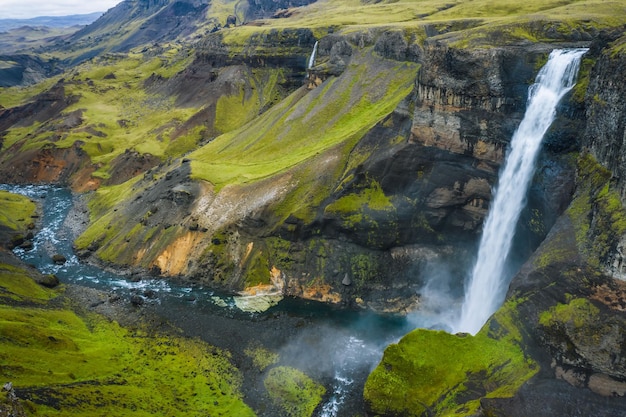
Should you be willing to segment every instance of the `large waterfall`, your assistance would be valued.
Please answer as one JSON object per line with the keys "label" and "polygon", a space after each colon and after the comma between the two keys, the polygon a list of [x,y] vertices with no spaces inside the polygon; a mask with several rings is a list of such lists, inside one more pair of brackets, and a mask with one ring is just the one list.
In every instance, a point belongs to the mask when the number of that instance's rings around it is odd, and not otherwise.
{"label": "large waterfall", "polygon": [[476,263],[466,291],[460,318],[455,330],[457,332],[477,333],[489,317],[494,313],[505,298],[510,276],[506,276],[505,267],[518,219],[525,204],[526,193],[534,171],[535,160],[543,137],[554,119],[558,102],[574,86],[580,60],[586,49],[553,50],[545,66],[540,71],[535,82],[529,89],[527,110],[521,123],[511,140],[510,149],[500,176],[498,184],[494,191],[495,197],[484,225]]}

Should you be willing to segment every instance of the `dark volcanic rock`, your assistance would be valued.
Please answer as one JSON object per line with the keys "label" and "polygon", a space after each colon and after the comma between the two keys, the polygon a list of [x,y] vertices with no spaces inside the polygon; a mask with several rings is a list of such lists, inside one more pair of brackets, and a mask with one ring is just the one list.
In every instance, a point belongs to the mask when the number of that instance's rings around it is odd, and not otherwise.
{"label": "dark volcanic rock", "polygon": [[145,300],[143,296],[139,295],[132,295],[130,299],[131,304],[135,306],[142,306],[145,302]]}
{"label": "dark volcanic rock", "polygon": [[600,397],[587,390],[575,388],[560,380],[542,380],[527,384],[521,388],[517,395],[512,398],[482,399],[481,404],[483,415],[494,416],[521,417],[533,416],[538,417],[552,417],[556,416],[581,417],[591,416],[598,417],[613,417],[623,415],[625,405],[622,398],[612,398]]}
{"label": "dark volcanic rock", "polygon": [[120,184],[135,176],[145,172],[159,164],[160,160],[159,158],[149,154],[141,154],[136,151],[127,149],[124,153],[116,157],[111,163],[111,170],[116,173],[104,183],[107,185],[113,185]]}
{"label": "dark volcanic rock", "polygon": [[52,260],[55,264],[60,265],[65,264],[67,261],[66,257],[60,254],[56,254],[52,256]]}

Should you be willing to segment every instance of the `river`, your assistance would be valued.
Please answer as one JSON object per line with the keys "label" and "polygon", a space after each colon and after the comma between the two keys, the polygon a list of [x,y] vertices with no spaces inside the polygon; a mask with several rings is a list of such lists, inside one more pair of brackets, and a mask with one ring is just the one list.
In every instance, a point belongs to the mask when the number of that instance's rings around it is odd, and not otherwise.
{"label": "river", "polygon": [[[326,385],[327,395],[316,412],[317,416],[329,417],[357,413],[363,406],[361,394],[367,376],[380,360],[383,349],[415,327],[415,320],[377,315],[371,312],[338,309],[322,303],[286,298],[264,312],[248,312],[238,309],[236,297],[201,287],[147,276],[131,277],[116,274],[79,260],[72,248],[76,228],[67,219],[76,197],[66,188],[46,185],[4,185],[0,189],[28,196],[41,206],[41,216],[32,250],[14,249],[15,254],[44,273],[53,273],[64,283],[92,287],[128,299],[133,295],[142,297],[146,302],[139,308],[149,309],[184,331],[185,335],[200,338],[213,345],[231,351],[235,365],[240,366],[246,363],[244,349],[252,344],[259,344],[280,354],[280,365],[294,366]],[[262,392],[262,375],[257,369],[244,369],[244,399],[261,416],[275,414],[262,403],[268,399]],[[68,261],[61,265],[52,262],[53,254],[62,254]]]}

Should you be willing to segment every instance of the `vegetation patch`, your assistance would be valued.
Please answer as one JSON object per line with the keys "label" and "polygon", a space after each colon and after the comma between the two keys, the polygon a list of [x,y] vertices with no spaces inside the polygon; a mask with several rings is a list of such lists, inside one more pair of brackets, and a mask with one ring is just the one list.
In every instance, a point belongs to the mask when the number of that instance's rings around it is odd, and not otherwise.
{"label": "vegetation patch", "polygon": [[369,377],[365,385],[364,396],[371,411],[377,415],[400,415],[404,416],[443,415],[470,416],[477,412],[481,398],[503,398],[512,396],[522,384],[537,372],[538,366],[530,359],[526,357],[519,344],[521,335],[517,328],[514,305],[504,306],[488,324],[476,335],[454,335],[441,331],[418,329],[403,337],[400,342],[387,347],[381,362]]}
{"label": "vegetation patch", "polygon": [[278,362],[279,358],[279,354],[271,351],[264,347],[259,344],[252,344],[244,350],[244,354],[249,357],[252,361],[254,366],[260,371],[264,371],[268,367]]}
{"label": "vegetation patch", "polygon": [[507,0],[495,3],[491,0],[475,0],[471,2],[456,0],[399,1],[393,0],[373,1],[347,0],[318,0],[286,19],[264,19],[262,27],[246,26],[238,27],[225,33],[224,42],[230,45],[242,45],[255,34],[290,28],[310,28],[318,39],[328,33],[331,27],[336,34],[338,29],[347,34],[367,30],[386,30],[390,28],[401,28],[411,38],[420,43],[425,39],[426,28],[436,30],[439,34],[431,37],[454,42],[460,47],[469,46],[502,45],[511,43],[566,40],[581,33],[594,33],[600,29],[619,26],[626,23],[626,2],[622,0],[607,2],[600,0],[569,1],[555,0],[544,1],[532,0],[522,3]]}
{"label": "vegetation patch", "polygon": [[398,67],[396,62],[384,63],[373,68],[366,63],[373,58],[362,57],[360,61],[353,58],[354,63],[338,78],[329,79],[324,85],[303,96],[301,89],[244,127],[221,136],[188,156],[192,159],[192,177],[212,182],[218,189],[227,184],[253,182],[284,171],[312,158],[337,144],[360,139],[364,133],[391,112],[412,89],[418,65],[405,63]]}
{"label": "vegetation patch", "polygon": [[264,381],[264,385],[270,397],[275,404],[284,410],[285,415],[292,417],[310,417],[321,401],[326,389],[301,371],[294,368],[284,366],[280,366],[270,369]]}
{"label": "vegetation patch", "polygon": [[586,256],[591,264],[597,266],[606,261],[615,249],[619,238],[626,233],[626,211],[623,206],[618,192],[611,187],[611,173],[594,159],[592,155],[585,153],[579,158],[578,169],[578,191],[567,212],[575,227],[576,233],[576,239],[581,252]]}
{"label": "vegetation patch", "polygon": [[8,228],[15,232],[25,232],[33,222],[32,216],[35,214],[36,206],[30,199],[24,196],[0,190],[0,225]]}
{"label": "vegetation patch", "polygon": [[14,301],[26,301],[37,304],[42,303],[55,297],[58,295],[58,291],[46,288],[36,283],[26,271],[22,268],[4,263],[0,263],[0,303],[9,301],[7,299]]}
{"label": "vegetation patch", "polygon": [[[0,293],[13,295],[26,303],[20,306],[0,304],[0,377],[4,381],[11,381],[29,415],[56,416],[132,416],[171,415],[254,416],[253,412],[242,400],[239,391],[241,376],[231,363],[229,354],[198,340],[185,339],[177,336],[155,334],[141,329],[133,330],[126,329],[99,316],[75,311],[68,300],[45,301],[59,295],[60,291],[41,289],[26,295],[25,290],[34,290],[34,282],[17,268],[1,264],[0,269]],[[30,306],[34,299],[38,301],[37,307]]]}
{"label": "vegetation patch", "polygon": [[549,327],[555,325],[565,323],[571,325],[575,328],[579,329],[596,317],[598,317],[599,309],[592,304],[587,298],[575,298],[567,304],[559,304],[542,313],[539,319],[539,323],[545,327]]}
{"label": "vegetation patch", "polygon": [[370,180],[368,186],[363,188],[359,193],[352,193],[342,197],[325,207],[326,212],[339,213],[347,213],[359,211],[366,207],[372,210],[379,210],[384,211],[393,210],[394,208],[390,200],[384,193],[379,183],[374,180]]}

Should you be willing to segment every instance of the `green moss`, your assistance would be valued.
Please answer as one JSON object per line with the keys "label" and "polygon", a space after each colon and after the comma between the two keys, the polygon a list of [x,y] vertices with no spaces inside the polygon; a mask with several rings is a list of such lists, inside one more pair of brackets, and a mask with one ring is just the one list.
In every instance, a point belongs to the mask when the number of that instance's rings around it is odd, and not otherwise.
{"label": "green moss", "polygon": [[366,207],[372,210],[383,211],[393,211],[394,207],[389,199],[384,193],[379,183],[374,180],[370,180],[368,186],[364,188],[358,193],[353,193],[345,196],[328,205],[324,210],[331,213],[350,213],[360,211]]}
{"label": "green moss", "polygon": [[192,177],[214,183],[218,189],[227,184],[253,182],[288,170],[339,144],[357,140],[367,131],[396,107],[400,100],[411,91],[417,67],[413,64],[382,63],[373,71],[366,63],[367,57],[354,57],[351,65],[341,77],[329,79],[324,85],[304,95],[300,90],[239,130],[220,136],[199,150],[188,155],[192,160]]}
{"label": "green moss", "polygon": [[542,313],[540,316],[539,323],[545,327],[549,327],[558,324],[569,324],[576,328],[581,328],[598,316],[599,309],[595,306],[586,298],[575,298],[567,304],[559,304]]}
{"label": "green moss", "polygon": [[365,254],[357,254],[353,256],[350,256],[348,260],[353,283],[358,290],[362,289],[363,287],[370,286],[379,280],[383,275],[380,270],[381,266],[377,260],[373,256]]}
{"label": "green moss", "polygon": [[618,191],[611,189],[611,173],[601,165],[589,154],[585,153],[579,158],[578,171],[578,191],[567,212],[576,230],[576,238],[580,252],[586,256],[588,261],[596,266],[606,261],[616,246],[619,239],[626,231],[626,211],[623,206]]}
{"label": "green moss", "polygon": [[223,95],[217,100],[215,122],[214,127],[218,132],[223,133],[235,130],[259,115],[264,107],[272,104],[273,99],[277,98],[277,82],[282,78],[282,74],[281,70],[275,69],[258,69],[247,73],[246,79],[233,87],[236,91],[232,94],[228,95]]}
{"label": "green moss", "polygon": [[272,401],[284,410],[285,415],[292,417],[308,417],[312,415],[315,409],[321,401],[326,389],[314,381],[301,371],[290,367],[281,366],[270,369],[264,381],[264,385]]}
{"label": "green moss", "polygon": [[244,266],[245,284],[247,286],[254,286],[262,284],[271,284],[270,275],[270,266],[266,254],[261,250],[257,249],[253,249],[253,253],[252,253]]}
{"label": "green moss", "polygon": [[581,63],[580,68],[578,75],[578,79],[573,89],[573,94],[572,99],[579,103],[583,103],[585,99],[586,94],[589,83],[591,70],[595,64],[595,59],[589,58],[583,58]]}
{"label": "green moss", "polygon": [[0,225],[8,228],[16,232],[25,232],[30,224],[33,223],[32,217],[35,213],[37,205],[25,196],[9,193],[10,192],[0,190]]}
{"label": "green moss", "polygon": [[329,149],[310,159],[302,162],[292,171],[294,177],[299,179],[296,185],[285,198],[272,205],[272,211],[279,219],[284,220],[291,216],[307,224],[312,223],[318,214],[318,209],[332,192],[338,179],[343,173],[342,159],[336,157],[336,154],[345,155],[349,154],[349,149],[353,148],[353,143],[346,143]]}
{"label": "green moss", "polygon": [[445,332],[420,329],[412,332],[401,339],[399,343],[388,346],[381,362],[368,378],[364,391],[364,396],[375,415],[419,416],[426,414],[468,416],[477,413],[480,397],[495,398],[510,397],[529,378],[537,372],[537,365],[526,357],[515,341],[515,335],[507,332],[505,338],[490,338],[485,327],[477,336],[463,335],[452,335]]}
{"label": "green moss", "polygon": [[[135,186],[141,178],[139,175],[121,184],[112,186],[105,186],[101,187],[93,194],[89,198],[88,205],[90,213],[90,223],[87,229],[75,240],[74,244],[79,250],[84,250],[94,242],[102,242],[109,243],[116,235],[126,241],[141,235],[143,240],[147,240],[147,235],[152,236],[156,231],[147,229],[140,224],[136,224],[130,223],[123,213],[114,209],[121,206],[122,202],[129,199],[137,190]],[[117,250],[122,250],[118,246]],[[114,257],[110,260],[114,261]]]}
{"label": "green moss", "polygon": [[26,272],[23,268],[18,267],[6,264],[0,263],[0,300],[7,298],[16,301],[26,301],[34,303],[40,303],[52,299],[58,295],[58,291],[42,287],[35,282]]}

